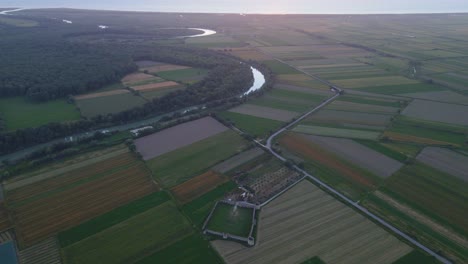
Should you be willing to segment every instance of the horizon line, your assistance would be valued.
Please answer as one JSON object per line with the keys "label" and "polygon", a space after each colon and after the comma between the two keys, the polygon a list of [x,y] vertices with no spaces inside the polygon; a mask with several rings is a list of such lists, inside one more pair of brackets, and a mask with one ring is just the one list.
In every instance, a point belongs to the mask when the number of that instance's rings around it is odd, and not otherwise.
{"label": "horizon line", "polygon": [[103,11],[124,12],[147,13],[158,13],[181,14],[207,14],[230,15],[295,15],[425,15],[448,14],[446,15],[455,14],[468,14],[468,10],[466,11],[443,11],[439,12],[435,11],[427,12],[397,12],[399,11],[391,12],[367,12],[335,13],[330,12],[314,13],[265,13],[247,12],[243,13],[235,12],[221,12],[181,11],[165,11],[143,10],[129,10],[107,9],[80,8],[70,7],[36,7],[32,8],[20,7],[4,7],[0,6],[1,9],[13,9],[32,10],[55,9],[87,10],[90,11]]}

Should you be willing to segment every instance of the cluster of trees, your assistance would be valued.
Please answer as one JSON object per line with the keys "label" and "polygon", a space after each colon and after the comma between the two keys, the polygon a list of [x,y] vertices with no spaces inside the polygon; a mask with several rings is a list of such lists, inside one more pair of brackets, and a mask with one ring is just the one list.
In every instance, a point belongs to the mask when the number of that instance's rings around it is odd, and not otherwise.
{"label": "cluster of trees", "polygon": [[131,57],[127,54],[118,53],[113,50],[82,43],[70,43],[60,39],[40,37],[36,39],[25,38],[20,41],[15,38],[0,39],[0,50],[5,51],[0,53],[0,96],[26,96],[35,101],[46,101],[73,94],[79,94],[100,88],[105,85],[118,81],[122,76],[137,69]]}
{"label": "cluster of trees", "polygon": [[20,148],[42,143],[47,142],[53,139],[87,131],[95,126],[96,122],[92,120],[79,120],[81,121],[62,123],[50,123],[39,127],[33,128],[20,129],[10,132],[0,134],[0,154],[5,154],[16,150]]}

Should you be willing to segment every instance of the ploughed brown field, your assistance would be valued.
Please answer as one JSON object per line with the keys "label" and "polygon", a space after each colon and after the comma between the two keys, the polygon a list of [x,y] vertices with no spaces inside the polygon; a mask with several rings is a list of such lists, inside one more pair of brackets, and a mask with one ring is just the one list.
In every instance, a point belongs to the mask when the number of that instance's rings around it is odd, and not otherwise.
{"label": "ploughed brown field", "polygon": [[130,153],[125,153],[114,158],[99,162],[89,166],[75,170],[53,178],[19,188],[7,193],[7,198],[12,210],[16,225],[17,235],[21,246],[29,246],[35,242],[48,237],[60,231],[76,225],[152,192],[158,188],[151,181],[148,169]]}
{"label": "ploughed brown field", "polygon": [[155,76],[143,73],[133,73],[124,77],[121,81],[124,83],[134,82],[139,81],[147,80],[153,78],[155,78]]}
{"label": "ploughed brown field", "polygon": [[8,214],[3,204],[1,202],[0,205],[0,231],[2,231],[8,229],[11,225],[8,215]]}
{"label": "ploughed brown field", "polygon": [[171,189],[177,199],[183,204],[191,201],[212,190],[223,183],[228,181],[227,177],[221,174],[217,173],[213,171],[209,171],[204,173]]}
{"label": "ploughed brown field", "polygon": [[148,160],[196,142],[228,130],[229,129],[211,117],[206,117],[197,120],[181,124],[135,140],[135,144],[138,151],[143,157],[144,160]]}
{"label": "ploughed brown field", "polygon": [[409,135],[393,132],[389,131],[385,131],[383,135],[394,141],[408,142],[424,144],[433,145],[457,145],[452,143],[441,141],[425,138]]}
{"label": "ploughed brown field", "polygon": [[95,98],[99,97],[103,97],[111,95],[122,94],[129,93],[129,90],[119,89],[118,90],[114,90],[110,91],[95,93],[88,94],[76,96],[73,98],[77,100],[84,99]]}
{"label": "ploughed brown field", "polygon": [[305,137],[300,135],[294,134],[289,133],[282,137],[279,141],[281,145],[286,147],[289,150],[300,155],[301,156],[306,158],[317,162],[327,167],[332,168],[341,174],[344,178],[362,186],[366,188],[372,188],[376,186],[376,183],[372,181],[372,179],[367,178],[354,168],[343,162],[314,144],[313,144]]}

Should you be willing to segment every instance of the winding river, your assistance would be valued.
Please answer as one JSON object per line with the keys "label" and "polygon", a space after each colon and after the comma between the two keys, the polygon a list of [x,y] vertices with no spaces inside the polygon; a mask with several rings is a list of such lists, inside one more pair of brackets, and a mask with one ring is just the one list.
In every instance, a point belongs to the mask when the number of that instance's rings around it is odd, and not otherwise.
{"label": "winding river", "polygon": [[1,11],[0,14],[1,15],[9,15],[9,13],[20,11],[25,9],[21,8],[18,8],[20,9],[14,9]]}

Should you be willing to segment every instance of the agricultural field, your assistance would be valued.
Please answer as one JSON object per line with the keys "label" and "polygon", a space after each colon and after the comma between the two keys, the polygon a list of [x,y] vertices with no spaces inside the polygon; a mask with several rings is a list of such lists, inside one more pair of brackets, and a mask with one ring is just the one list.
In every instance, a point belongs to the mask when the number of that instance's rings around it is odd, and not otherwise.
{"label": "agricultural field", "polygon": [[457,125],[468,126],[468,118],[465,116],[468,111],[468,106],[450,104],[420,100],[414,100],[406,107],[402,113],[402,115],[414,118],[424,119],[425,120],[437,122],[453,124]]}
{"label": "agricultural field", "polygon": [[281,92],[285,93],[285,91],[294,92],[296,93],[289,93],[289,96],[286,97],[291,97],[291,95],[301,96],[307,96],[307,94],[309,94],[328,97],[332,94],[328,90],[316,88],[318,89],[308,87],[292,85],[278,83],[274,85],[274,90],[273,88],[272,93],[276,93]]}
{"label": "agricultural field", "polygon": [[61,258],[59,246],[55,237],[51,237],[36,244],[30,247],[19,252],[19,257],[20,263],[27,264],[43,263],[54,264],[61,264]]}
{"label": "agricultural field", "polygon": [[457,147],[464,146],[466,138],[466,127],[457,125],[443,124],[445,123],[429,122],[424,120],[405,117],[406,116],[397,116],[393,121],[390,127],[383,134],[384,138],[399,142],[418,143],[416,144],[432,145],[453,146]]}
{"label": "agricultural field", "polygon": [[293,130],[294,132],[306,134],[335,137],[340,137],[358,139],[363,139],[376,140],[380,136],[379,132],[370,131],[353,129],[345,129],[329,127],[322,126],[304,125],[297,125]]}
{"label": "agricultural field", "polygon": [[228,121],[233,123],[236,127],[242,130],[255,137],[263,137],[267,135],[272,131],[274,131],[280,127],[284,123],[280,121],[264,118],[255,117],[250,115],[242,114],[227,111],[219,113],[220,117]]}
{"label": "agricultural field", "polygon": [[135,140],[135,145],[137,150],[142,156],[144,160],[149,160],[164,154],[178,149],[226,131],[229,129],[211,117],[206,117],[204,118],[184,123],[158,132]]}
{"label": "agricultural field", "polygon": [[26,98],[20,97],[11,97],[9,98],[4,98],[0,99],[0,118],[4,120],[7,132],[31,127],[37,127],[52,122],[63,122],[76,120],[80,120],[80,114],[73,104],[68,104],[65,99],[49,101],[42,103],[29,102]]}
{"label": "agricultural field", "polygon": [[247,146],[247,142],[235,132],[229,130],[199,141],[192,144],[164,154],[152,159],[146,161],[147,165],[153,172],[153,177],[165,187],[173,187],[201,174],[214,165],[229,158],[234,155],[243,151]]}
{"label": "agricultural field", "polygon": [[391,114],[389,115],[396,114],[399,110],[399,108],[390,106],[384,106],[371,104],[367,104],[357,103],[345,101],[336,100],[329,105],[327,105],[326,109],[329,110],[347,111],[358,112],[378,114]]}
{"label": "agricultural field", "polygon": [[265,153],[261,148],[257,147],[251,149],[238,154],[225,161],[222,162],[212,167],[212,170],[221,173],[226,173],[245,163],[249,162],[249,161],[257,158]]}
{"label": "agricultural field", "polygon": [[326,124],[332,126],[337,126],[345,128],[347,127],[352,128],[362,128],[372,130],[384,130],[391,120],[392,116],[390,115],[376,114],[370,113],[356,112],[333,110],[327,110],[325,109],[313,114],[304,120],[301,124]]}
{"label": "agricultural field", "polygon": [[220,185],[228,181],[230,179],[223,175],[217,173],[213,171],[208,171],[183,183],[172,188],[171,191],[179,202],[182,204],[185,204],[193,200],[214,189]]}
{"label": "agricultural field", "polygon": [[181,86],[177,83],[172,81],[168,81],[166,82],[152,83],[144,85],[135,86],[131,87],[132,89],[136,91],[143,92],[156,90],[167,89],[168,87]]}
{"label": "agricultural field", "polygon": [[133,86],[151,83],[153,82],[157,82],[161,81],[161,79],[153,75],[148,74],[144,73],[133,73],[124,77],[121,81],[124,85],[129,86]]}
{"label": "agricultural field", "polygon": [[275,88],[268,92],[264,94],[261,98],[257,98],[249,101],[249,104],[266,107],[295,112],[300,113],[305,112],[311,109],[323,101],[329,96],[328,92],[321,91],[308,88],[301,88],[309,91],[296,91],[288,89],[284,89],[280,87],[276,86]]}
{"label": "agricultural field", "polygon": [[401,168],[403,164],[373,150],[351,140],[342,138],[338,138],[315,136],[309,135],[305,137],[314,143],[346,160],[363,168],[368,170],[379,177],[386,178],[390,176]]}
{"label": "agricultural field", "polygon": [[203,224],[216,202],[223,199],[226,194],[238,188],[237,184],[231,181],[229,181],[206,193],[201,196],[182,206],[182,209],[186,215],[190,218],[194,225],[195,225],[201,230]]}
{"label": "agricultural field", "polygon": [[283,46],[263,47],[259,47],[260,50],[277,58],[285,60],[308,60],[330,58],[334,58],[359,57],[367,55],[369,53],[355,48],[347,47],[343,45],[312,45],[310,46]]}
{"label": "agricultural field", "polygon": [[271,59],[270,58],[270,57],[253,49],[249,48],[233,48],[228,50],[228,52],[233,55],[242,59],[249,60],[262,61]]}
{"label": "agricultural field", "polygon": [[263,61],[262,63],[269,67],[275,74],[300,74],[300,72],[288,65],[276,60],[265,60],[267,61]]}
{"label": "agricultural field", "polygon": [[222,202],[218,202],[207,224],[206,229],[217,232],[229,234],[246,238],[249,236],[251,229],[253,218],[254,209],[250,208],[232,205]]}
{"label": "agricultural field", "polygon": [[350,89],[357,88],[368,87],[372,86],[373,87],[377,87],[380,85],[384,86],[389,85],[401,85],[416,84],[420,82],[414,80],[399,76],[386,76],[384,77],[373,77],[363,78],[351,79],[335,80],[331,80],[331,82],[341,87]]}
{"label": "agricultural field", "polygon": [[466,248],[468,244],[466,237],[467,229],[465,218],[467,208],[466,201],[467,197],[466,192],[467,182],[421,163],[417,162],[406,166],[386,181],[385,185],[376,192],[366,198],[363,202],[365,206],[402,230],[415,237],[421,242],[441,252],[446,256],[457,262],[467,258]]}
{"label": "agricultural field", "polygon": [[175,91],[181,90],[185,88],[186,87],[182,85],[178,85],[176,86],[172,86],[165,88],[159,88],[156,90],[147,90],[140,93],[140,94],[144,99],[148,100],[152,100],[156,98],[159,98],[168,94]]}
{"label": "agricultural field", "polygon": [[123,263],[137,260],[143,257],[145,253],[156,252],[189,235],[193,232],[187,219],[182,215],[171,201],[168,201],[133,217],[121,223],[112,226],[99,233],[71,245],[67,247],[63,250],[64,256],[68,263]]}
{"label": "agricultural field", "polygon": [[368,171],[359,167],[323,148],[309,140],[306,135],[292,133],[288,133],[279,138],[278,142],[282,152],[285,157],[301,162],[306,170],[343,193],[352,199],[358,200],[364,194],[375,189],[382,180]]}
{"label": "agricultural field", "polygon": [[384,84],[380,86],[374,86],[352,89],[359,91],[387,95],[398,95],[411,97],[410,94],[415,93],[437,92],[441,92],[445,91],[445,89],[437,85],[422,83],[415,83],[413,84],[391,85]]}
{"label": "agricultural field", "polygon": [[212,242],[213,247],[217,250],[227,263],[271,263],[275,262],[288,263],[301,263],[317,256],[326,263],[392,263],[409,253],[412,249],[377,225],[338,201],[307,181],[303,181],[264,207],[260,215],[258,230],[258,242],[256,246],[250,248],[242,246],[234,242],[217,240]]}
{"label": "agricultural field", "polygon": [[457,177],[465,181],[468,181],[468,157],[448,149],[433,147],[426,147],[416,158],[427,165],[435,168],[439,170]]}
{"label": "agricultural field", "polygon": [[10,228],[11,227],[11,223],[10,221],[8,212],[3,203],[3,202],[4,201],[0,202],[0,232]]}
{"label": "agricultural field", "polygon": [[316,89],[328,90],[330,88],[329,87],[320,82],[305,74],[282,74],[277,76],[277,79],[278,83],[303,87],[308,87]]}
{"label": "agricultural field", "polygon": [[431,92],[425,92],[413,93],[399,94],[402,96],[432,101],[436,101],[446,103],[450,103],[468,105],[468,96],[464,96],[460,94],[450,91],[435,91]]}
{"label": "agricultural field", "polygon": [[253,116],[256,117],[269,119],[277,121],[286,122],[290,121],[295,117],[299,115],[299,113],[293,111],[283,110],[270,107],[259,106],[251,104],[243,104],[241,105],[229,110],[229,112]]}
{"label": "agricultural field", "polygon": [[76,243],[107,229],[115,225],[126,221],[136,215],[140,214],[149,210],[172,199],[169,194],[164,191],[152,193],[141,198],[107,212],[80,224],[59,233],[58,238],[61,247],[64,248]]}
{"label": "agricultural field", "polygon": [[205,48],[236,48],[245,46],[245,44],[229,36],[227,36],[220,34],[215,34],[217,35],[202,37],[204,38],[187,38],[185,39],[185,43],[191,46],[193,46]]}
{"label": "agricultural field", "polygon": [[211,247],[208,241],[200,235],[196,234],[193,234],[153,254],[148,256],[136,263],[139,264],[149,264],[158,263],[162,260],[166,264],[183,264],[204,263],[223,264],[222,260]]}
{"label": "agricultural field", "polygon": [[134,95],[130,93],[123,93],[119,94],[115,94],[107,96],[90,98],[78,100],[74,101],[80,110],[82,116],[88,118],[94,117],[100,115],[104,115],[116,113],[131,109],[135,107],[144,105],[147,102],[139,96]]}
{"label": "agricultural field", "polygon": [[97,216],[105,212],[155,191],[157,187],[151,182],[150,173],[143,163],[130,153],[125,153],[104,160],[63,173],[45,172],[44,174],[35,176],[35,179],[43,179],[39,181],[26,179],[9,188],[7,183],[6,199],[15,222],[16,232],[21,247],[25,247],[59,232]]}
{"label": "agricultural field", "polygon": [[4,180],[4,186],[5,191],[9,191],[42,181],[48,179],[56,177],[71,171],[93,165],[93,164],[107,160],[129,152],[128,148],[123,145],[117,145],[117,146],[106,148],[77,155],[64,160],[51,163],[44,166],[38,166],[32,171],[28,171],[9,179]]}
{"label": "agricultural field", "polygon": [[104,97],[112,95],[125,94],[130,93],[130,91],[129,90],[121,89],[111,89],[113,90],[99,92],[86,94],[82,95],[74,96],[74,100],[80,100],[93,98]]}
{"label": "agricultural field", "polygon": [[305,61],[309,63],[309,64],[299,67],[304,71],[308,73],[313,74],[321,78],[338,82],[342,80],[346,82],[352,79],[377,78],[382,78],[390,75],[390,73],[378,68],[371,66],[363,64],[341,64],[335,59],[336,64],[331,64],[327,65],[319,64],[317,66],[316,62],[310,61]]}

